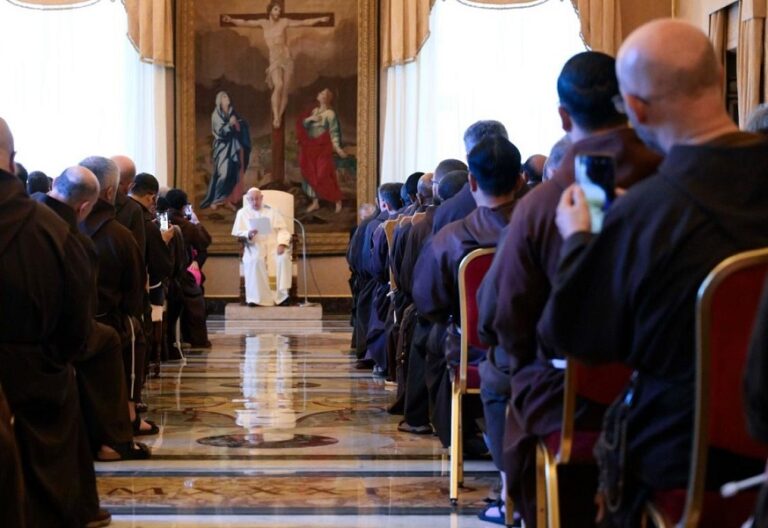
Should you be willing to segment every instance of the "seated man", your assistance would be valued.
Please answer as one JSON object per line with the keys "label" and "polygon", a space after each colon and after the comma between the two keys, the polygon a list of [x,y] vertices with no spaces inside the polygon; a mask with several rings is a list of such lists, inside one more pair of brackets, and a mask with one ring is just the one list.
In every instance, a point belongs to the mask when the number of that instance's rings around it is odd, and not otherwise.
{"label": "seated man", "polygon": [[[250,306],[269,306],[287,304],[292,280],[291,257],[289,249],[291,236],[287,228],[286,221],[280,212],[263,203],[263,195],[259,189],[254,187],[246,193],[244,206],[237,213],[231,234],[245,242],[242,260],[246,294],[246,303]],[[272,258],[275,250],[277,293],[271,292],[266,260]],[[258,229],[254,227],[259,219],[268,219],[272,232],[260,234]],[[276,243],[276,250],[272,249]]]}
{"label": "seated man", "polygon": [[[626,426],[624,470],[619,483],[610,478],[600,484],[602,491],[618,493],[618,505],[607,512],[606,526],[636,526],[643,509],[643,498],[653,491],[686,487],[689,476],[694,408],[695,350],[695,308],[700,284],[715,265],[734,253],[767,246],[768,144],[764,137],[738,131],[722,103],[722,68],[709,40],[698,28],[676,20],[656,20],[634,31],[620,48],[616,67],[622,98],[619,102],[641,139],[667,155],[654,176],[632,188],[609,208],[601,232],[594,236],[584,195],[579,186],[568,187],[559,203],[556,220],[563,238],[561,256],[551,295],[538,328],[544,347],[591,362],[621,361],[636,370],[631,389],[614,404],[617,412],[606,414],[606,431]],[[726,480],[743,478],[761,470],[764,460],[751,464],[723,450],[710,450],[706,478],[717,487]]]}
{"label": "seated man", "polygon": [[[450,223],[438,232],[424,247],[416,263],[412,292],[415,305],[419,315],[438,325],[458,325],[460,320],[458,271],[461,260],[470,252],[479,248],[495,247],[502,229],[507,225],[518,197],[517,191],[525,187],[520,175],[521,159],[518,149],[501,135],[489,135],[480,140],[467,155],[470,170],[467,186],[477,206],[466,218]],[[448,419],[450,406],[450,386],[443,351],[437,347],[427,345],[427,382],[430,394],[430,402],[434,404],[433,423],[442,442],[447,446],[450,438],[450,423]],[[443,339],[434,339],[435,344]]]}

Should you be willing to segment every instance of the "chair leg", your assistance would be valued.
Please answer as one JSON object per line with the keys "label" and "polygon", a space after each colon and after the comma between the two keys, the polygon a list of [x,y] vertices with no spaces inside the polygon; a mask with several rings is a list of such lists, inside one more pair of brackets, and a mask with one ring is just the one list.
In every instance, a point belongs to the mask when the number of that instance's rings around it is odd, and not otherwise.
{"label": "chair leg", "polygon": [[451,442],[449,450],[450,454],[450,485],[449,496],[451,504],[455,506],[458,502],[458,491],[460,480],[460,473],[461,437],[461,433],[460,429],[461,421],[461,395],[458,383],[452,382],[452,389],[451,426]]}
{"label": "chair leg", "polygon": [[539,528],[545,528],[547,525],[547,500],[546,477],[546,448],[540,441],[536,448],[536,526]]}
{"label": "chair leg", "polygon": [[547,515],[549,528],[560,528],[559,495],[558,470],[558,466],[548,449],[544,446],[545,458],[545,465],[546,475],[545,482],[547,493]]}
{"label": "chair leg", "polygon": [[[504,494],[505,520],[505,526],[512,526],[514,523],[514,512],[515,508],[514,501],[511,495],[508,491],[508,487],[505,481],[503,487],[505,493]],[[502,478],[506,481],[505,477]]]}

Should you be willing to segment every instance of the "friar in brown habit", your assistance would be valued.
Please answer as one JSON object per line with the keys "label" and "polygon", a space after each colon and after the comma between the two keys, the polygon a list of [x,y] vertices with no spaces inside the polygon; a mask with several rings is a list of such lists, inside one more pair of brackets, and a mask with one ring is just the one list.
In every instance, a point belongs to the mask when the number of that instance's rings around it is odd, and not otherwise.
{"label": "friar in brown habit", "polygon": [[23,185],[13,174],[13,138],[5,121],[0,118],[0,220],[0,323],[0,381],[15,419],[14,426],[25,483],[26,515],[29,526],[81,527],[99,515],[94,469],[81,416],[72,360],[74,355],[83,348],[90,323],[90,308],[81,300],[89,297],[91,287],[88,256],[65,222],[49,209],[27,197]]}
{"label": "friar in brown habit", "polygon": [[93,240],[98,254],[99,267],[98,278],[98,299],[97,320],[114,328],[120,336],[122,344],[124,369],[128,391],[129,410],[134,436],[158,433],[157,427],[149,421],[142,420],[136,415],[135,404],[141,392],[146,349],[142,328],[139,321],[143,314],[147,279],[144,263],[137,244],[131,232],[117,221],[113,204],[118,182],[118,169],[114,162],[106,158],[93,156],[81,161],[80,165],[92,171],[99,180],[100,196],[89,215],[79,226],[80,230]]}
{"label": "friar in brown habit", "polygon": [[[149,452],[146,446],[134,444],[129,415],[126,385],[123,374],[121,338],[113,328],[93,320],[86,347],[74,362],[83,413],[92,448],[98,460],[107,461],[125,459],[148,458]],[[96,314],[98,299],[98,253],[91,239],[77,230],[77,223],[87,216],[98,199],[100,188],[96,176],[86,168],[77,166],[66,169],[56,180],[49,194],[37,193],[31,197],[48,206],[64,220],[86,250],[92,265],[92,290],[90,298],[92,314]]]}
{"label": "friar in brown habit", "polygon": [[116,155],[111,158],[117,166],[119,171],[119,181],[114,203],[116,220],[131,231],[136,241],[143,259],[145,258],[146,236],[146,226],[143,213],[141,206],[128,196],[129,190],[137,172],[135,164],[129,157],[122,155]]}

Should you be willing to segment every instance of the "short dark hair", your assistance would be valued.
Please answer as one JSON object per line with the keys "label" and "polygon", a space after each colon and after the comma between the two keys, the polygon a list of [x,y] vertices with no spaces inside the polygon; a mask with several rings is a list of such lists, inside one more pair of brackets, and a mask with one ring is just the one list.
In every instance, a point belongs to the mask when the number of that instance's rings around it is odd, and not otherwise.
{"label": "short dark hair", "polygon": [[468,169],[467,165],[463,161],[455,159],[445,159],[438,164],[433,174],[433,181],[439,184],[443,177],[450,172],[457,170],[462,170],[466,171]]}
{"label": "short dark hair", "polygon": [[15,174],[22,182],[26,186],[28,178],[28,173],[25,167],[19,162],[15,162]]}
{"label": "short dark hair", "polygon": [[419,180],[424,173],[422,172],[415,172],[410,174],[406,180],[404,185],[406,193],[412,198],[416,196],[418,192],[418,184]]}
{"label": "short dark hair", "polygon": [[46,174],[40,171],[33,171],[28,176],[26,185],[28,194],[31,195],[37,192],[48,193],[51,189],[50,182]]}
{"label": "short dark hair", "polygon": [[168,191],[165,197],[168,207],[180,211],[189,203],[187,195],[183,190],[174,188]]}
{"label": "short dark hair", "polygon": [[560,102],[576,124],[588,131],[626,123],[626,116],[617,112],[612,99],[620,93],[615,70],[615,58],[600,52],[588,51],[574,55],[566,62],[557,80],[557,89]]}
{"label": "short dark hair", "polygon": [[157,195],[159,192],[159,184],[156,178],[152,175],[148,173],[140,173],[135,176],[129,190],[130,194],[132,194],[141,197],[151,194]]}
{"label": "short dark hair", "polygon": [[380,186],[378,192],[380,199],[388,205],[391,211],[400,209],[403,205],[400,194],[403,183],[385,183]]}
{"label": "short dark hair", "polygon": [[457,194],[467,183],[468,179],[468,171],[459,169],[450,172],[445,175],[438,185],[438,192],[439,198],[445,201]]}
{"label": "short dark hair", "polygon": [[480,190],[492,196],[502,196],[514,190],[520,178],[521,156],[516,146],[501,136],[496,135],[483,137],[468,154],[468,159],[470,172],[477,182]]}
{"label": "short dark hair", "polygon": [[156,211],[161,213],[166,211],[169,209],[169,205],[165,196],[158,196],[157,202],[156,205]]}

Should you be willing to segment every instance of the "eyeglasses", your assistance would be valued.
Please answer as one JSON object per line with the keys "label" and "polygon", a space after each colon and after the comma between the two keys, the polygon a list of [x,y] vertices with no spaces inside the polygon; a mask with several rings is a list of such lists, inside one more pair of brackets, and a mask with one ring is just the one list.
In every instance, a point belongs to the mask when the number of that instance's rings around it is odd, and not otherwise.
{"label": "eyeglasses", "polygon": [[[626,102],[621,94],[615,94],[611,99],[612,104],[617,112],[624,115],[628,115],[627,114]],[[646,105],[650,105],[652,97],[643,97],[633,94],[629,94],[633,97],[637,99]]]}

